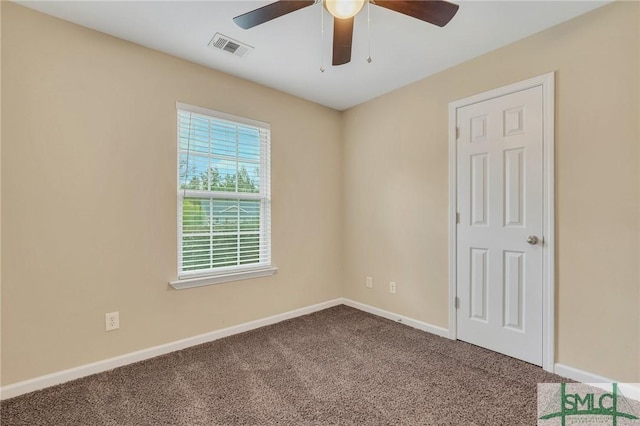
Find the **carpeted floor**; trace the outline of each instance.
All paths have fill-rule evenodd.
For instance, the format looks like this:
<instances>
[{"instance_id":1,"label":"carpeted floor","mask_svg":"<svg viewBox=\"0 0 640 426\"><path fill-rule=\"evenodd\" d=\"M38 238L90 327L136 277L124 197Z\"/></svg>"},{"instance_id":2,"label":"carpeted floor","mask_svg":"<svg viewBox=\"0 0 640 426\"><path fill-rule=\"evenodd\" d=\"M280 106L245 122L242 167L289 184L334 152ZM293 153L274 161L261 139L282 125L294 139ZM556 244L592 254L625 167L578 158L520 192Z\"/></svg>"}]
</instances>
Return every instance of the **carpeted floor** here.
<instances>
[{"instance_id":1,"label":"carpeted floor","mask_svg":"<svg viewBox=\"0 0 640 426\"><path fill-rule=\"evenodd\" d=\"M536 383L541 382L559 382L564 380L532 365L468 344L442 338L344 306L334 308L106 372L1 402L1 425L155 425L442 425L536 425Z\"/></svg>"}]
</instances>

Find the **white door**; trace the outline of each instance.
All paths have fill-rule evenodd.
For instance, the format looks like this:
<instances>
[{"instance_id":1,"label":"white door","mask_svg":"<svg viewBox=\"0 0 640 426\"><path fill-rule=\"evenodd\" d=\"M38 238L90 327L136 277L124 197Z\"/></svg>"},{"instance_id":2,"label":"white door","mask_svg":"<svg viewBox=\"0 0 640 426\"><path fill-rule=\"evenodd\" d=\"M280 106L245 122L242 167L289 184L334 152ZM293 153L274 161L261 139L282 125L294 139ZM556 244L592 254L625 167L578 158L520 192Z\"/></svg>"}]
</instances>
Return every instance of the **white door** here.
<instances>
[{"instance_id":1,"label":"white door","mask_svg":"<svg viewBox=\"0 0 640 426\"><path fill-rule=\"evenodd\" d=\"M543 365L543 286L542 282L543 204L543 86L531 88L456 109L456 119L458 128L457 149L457 202L459 217L457 228L457 338L538 365Z\"/></svg>"}]
</instances>

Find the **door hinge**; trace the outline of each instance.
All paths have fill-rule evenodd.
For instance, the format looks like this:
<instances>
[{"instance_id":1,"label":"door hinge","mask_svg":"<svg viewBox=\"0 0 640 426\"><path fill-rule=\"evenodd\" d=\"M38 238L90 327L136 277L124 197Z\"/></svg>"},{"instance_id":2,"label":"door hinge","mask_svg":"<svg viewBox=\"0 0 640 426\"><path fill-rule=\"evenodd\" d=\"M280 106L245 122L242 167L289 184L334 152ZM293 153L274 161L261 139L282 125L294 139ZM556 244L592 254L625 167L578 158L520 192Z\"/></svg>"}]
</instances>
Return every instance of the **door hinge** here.
<instances>
[{"instance_id":1,"label":"door hinge","mask_svg":"<svg viewBox=\"0 0 640 426\"><path fill-rule=\"evenodd\" d=\"M455 308L458 309L460 308L460 302L459 297L455 297Z\"/></svg>"},{"instance_id":2,"label":"door hinge","mask_svg":"<svg viewBox=\"0 0 640 426\"><path fill-rule=\"evenodd\" d=\"M457 140L460 136L460 129L457 125L456 128L456 132L455 130L456 136L456 138Z\"/></svg>"},{"instance_id":3,"label":"door hinge","mask_svg":"<svg viewBox=\"0 0 640 426\"><path fill-rule=\"evenodd\" d=\"M456 214L456 224L459 224L460 222L460 214L458 211Z\"/></svg>"}]
</instances>

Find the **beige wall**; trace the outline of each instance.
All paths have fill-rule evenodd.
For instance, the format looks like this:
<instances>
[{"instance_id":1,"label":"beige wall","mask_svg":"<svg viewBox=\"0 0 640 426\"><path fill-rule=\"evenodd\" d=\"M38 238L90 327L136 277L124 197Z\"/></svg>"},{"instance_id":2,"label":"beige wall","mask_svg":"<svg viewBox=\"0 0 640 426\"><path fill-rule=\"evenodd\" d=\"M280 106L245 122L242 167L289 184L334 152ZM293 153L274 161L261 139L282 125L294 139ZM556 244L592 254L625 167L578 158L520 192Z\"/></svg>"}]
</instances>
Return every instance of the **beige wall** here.
<instances>
[{"instance_id":1,"label":"beige wall","mask_svg":"<svg viewBox=\"0 0 640 426\"><path fill-rule=\"evenodd\" d=\"M638 269L640 224L639 115L639 3L627 2L608 6L468 62L347 111L343 116L345 220L345 296L356 300L443 327L448 327L448 158L447 143L448 102L548 72L556 70L556 162L557 362L622 381L640 381L640 320L639 316L640 278ZM387 292L389 280L397 281L398 293L392 296ZM365 288L366 275L374 277L374 289Z\"/></svg>"},{"instance_id":2,"label":"beige wall","mask_svg":"<svg viewBox=\"0 0 640 426\"><path fill-rule=\"evenodd\" d=\"M4 3L2 18L2 199L2 347L2 384L7 384L321 302L341 296L341 113L32 11L12 3ZM179 291L168 288L168 281L176 278L176 100L272 123L273 261L281 270L273 277ZM121 328L114 332L104 332L104 313L119 310Z\"/></svg>"}]
</instances>

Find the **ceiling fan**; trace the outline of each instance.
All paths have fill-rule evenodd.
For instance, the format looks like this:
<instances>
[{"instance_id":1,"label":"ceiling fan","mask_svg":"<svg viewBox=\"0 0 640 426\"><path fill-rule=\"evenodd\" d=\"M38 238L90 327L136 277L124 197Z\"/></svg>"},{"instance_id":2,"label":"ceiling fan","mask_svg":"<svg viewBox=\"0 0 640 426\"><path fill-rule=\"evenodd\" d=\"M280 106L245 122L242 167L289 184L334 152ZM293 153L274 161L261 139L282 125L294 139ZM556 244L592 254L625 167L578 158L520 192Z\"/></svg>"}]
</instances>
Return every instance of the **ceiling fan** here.
<instances>
[{"instance_id":1,"label":"ceiling fan","mask_svg":"<svg viewBox=\"0 0 640 426\"><path fill-rule=\"evenodd\" d=\"M354 20L355 15L360 11L367 0L280 0L233 18L234 22L243 29L248 29L279 17L322 1L325 7L334 17L333 52L332 65L341 65L350 62ZM371 4L398 12L438 26L443 27L451 20L458 10L459 5L442 0L368 0Z\"/></svg>"}]
</instances>

